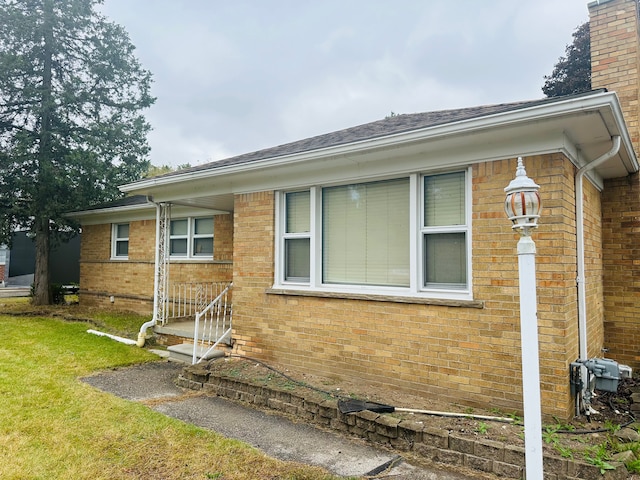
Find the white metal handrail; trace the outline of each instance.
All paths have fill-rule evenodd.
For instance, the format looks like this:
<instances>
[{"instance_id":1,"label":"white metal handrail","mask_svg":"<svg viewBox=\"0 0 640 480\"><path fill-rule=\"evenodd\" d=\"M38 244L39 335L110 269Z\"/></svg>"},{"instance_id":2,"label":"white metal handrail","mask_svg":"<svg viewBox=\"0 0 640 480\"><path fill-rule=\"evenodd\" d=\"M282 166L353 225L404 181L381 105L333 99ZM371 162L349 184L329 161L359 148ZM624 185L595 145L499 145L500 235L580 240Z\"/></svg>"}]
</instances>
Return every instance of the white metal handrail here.
<instances>
[{"instance_id":1,"label":"white metal handrail","mask_svg":"<svg viewBox=\"0 0 640 480\"><path fill-rule=\"evenodd\" d=\"M168 305L166 311L166 320L185 318L193 318L197 312L201 311L228 286L229 282L175 282L170 285L168 299Z\"/></svg>"},{"instance_id":2,"label":"white metal handrail","mask_svg":"<svg viewBox=\"0 0 640 480\"><path fill-rule=\"evenodd\" d=\"M202 310L196 313L194 331L194 342L192 363L195 364L204 359L221 343L230 338L232 327L232 320L233 310L229 295L233 284L229 283L221 293ZM199 327L202 321L202 328Z\"/></svg>"}]
</instances>

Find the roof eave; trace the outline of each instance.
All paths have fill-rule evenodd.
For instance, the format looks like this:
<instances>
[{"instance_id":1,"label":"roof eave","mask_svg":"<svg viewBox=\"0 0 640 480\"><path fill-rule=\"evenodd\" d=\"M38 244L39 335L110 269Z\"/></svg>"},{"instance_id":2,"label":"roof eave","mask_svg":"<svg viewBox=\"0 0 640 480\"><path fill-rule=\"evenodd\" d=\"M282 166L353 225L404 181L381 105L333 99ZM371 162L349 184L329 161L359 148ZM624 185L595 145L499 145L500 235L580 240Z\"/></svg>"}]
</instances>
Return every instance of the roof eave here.
<instances>
[{"instance_id":1,"label":"roof eave","mask_svg":"<svg viewBox=\"0 0 640 480\"><path fill-rule=\"evenodd\" d=\"M422 141L453 137L461 133L467 134L488 129L499 128L566 115L609 108L612 113L617 131L609 133L620 135L629 160L625 168L631 173L639 171L640 167L632 147L632 143L626 128L617 96L612 92L599 92L592 94L508 111L414 130L341 145L263 159L251 162L208 169L162 177L151 178L120 186L121 191L128 193L149 193L155 189L179 184L183 182L213 178L256 170L317 160L325 158L344 156Z\"/></svg>"}]
</instances>

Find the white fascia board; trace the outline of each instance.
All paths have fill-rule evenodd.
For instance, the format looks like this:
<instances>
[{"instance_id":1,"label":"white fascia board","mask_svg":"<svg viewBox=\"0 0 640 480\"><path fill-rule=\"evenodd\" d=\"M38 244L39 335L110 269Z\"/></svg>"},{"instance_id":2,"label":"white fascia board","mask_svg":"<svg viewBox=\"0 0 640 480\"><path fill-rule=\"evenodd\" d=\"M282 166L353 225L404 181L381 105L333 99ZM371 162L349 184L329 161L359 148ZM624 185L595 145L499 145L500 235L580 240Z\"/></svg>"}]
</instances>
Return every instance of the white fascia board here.
<instances>
[{"instance_id":1,"label":"white fascia board","mask_svg":"<svg viewBox=\"0 0 640 480\"><path fill-rule=\"evenodd\" d=\"M129 206L113 207L102 209L95 209L68 213L64 216L77 220L82 225L92 225L127 222L156 219L156 206L152 203ZM209 216L229 212L215 211L196 207L179 205L173 205L171 211L172 218L196 217Z\"/></svg>"},{"instance_id":2,"label":"white fascia board","mask_svg":"<svg viewBox=\"0 0 640 480\"><path fill-rule=\"evenodd\" d=\"M357 142L260 160L241 164L173 175L167 177L151 178L120 186L122 192L150 192L155 189L176 185L181 183L240 174L252 171L293 165L323 159L350 156L378 150L397 148L419 142L440 140L454 137L461 134L467 135L491 129L497 129L534 122L542 122L549 119L606 109L612 112L615 125L608 125L615 130L609 133L621 135L631 158L627 167L629 171L638 171L639 167L623 118L617 97L614 92L604 92L598 94L558 101L462 121L449 123ZM515 149L514 154L520 153Z\"/></svg>"},{"instance_id":3,"label":"white fascia board","mask_svg":"<svg viewBox=\"0 0 640 480\"><path fill-rule=\"evenodd\" d=\"M131 221L155 218L155 207L150 203L127 206L123 206L72 212L65 214L66 217L74 219L84 225L110 223L114 221Z\"/></svg>"}]
</instances>

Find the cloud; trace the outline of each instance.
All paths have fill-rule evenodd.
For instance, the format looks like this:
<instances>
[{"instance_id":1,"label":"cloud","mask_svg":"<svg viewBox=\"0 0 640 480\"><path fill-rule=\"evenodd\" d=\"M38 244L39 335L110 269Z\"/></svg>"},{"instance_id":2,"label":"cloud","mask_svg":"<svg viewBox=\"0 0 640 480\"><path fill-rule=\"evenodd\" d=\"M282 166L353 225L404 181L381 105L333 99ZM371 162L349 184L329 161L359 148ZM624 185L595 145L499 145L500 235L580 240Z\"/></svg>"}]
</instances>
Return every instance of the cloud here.
<instances>
[{"instance_id":1,"label":"cloud","mask_svg":"<svg viewBox=\"0 0 640 480\"><path fill-rule=\"evenodd\" d=\"M380 119L391 112L406 113L537 98L542 97L543 76L548 74L568 43L575 28L587 18L586 0L539 0L535 2L451 0L394 0L300 2L291 0L222 2L205 0L159 0L151 1L110 0L103 5L105 13L129 32L143 65L155 74L154 94L159 98L147 115L155 130L150 137L153 164L195 163L222 158Z\"/></svg>"}]
</instances>

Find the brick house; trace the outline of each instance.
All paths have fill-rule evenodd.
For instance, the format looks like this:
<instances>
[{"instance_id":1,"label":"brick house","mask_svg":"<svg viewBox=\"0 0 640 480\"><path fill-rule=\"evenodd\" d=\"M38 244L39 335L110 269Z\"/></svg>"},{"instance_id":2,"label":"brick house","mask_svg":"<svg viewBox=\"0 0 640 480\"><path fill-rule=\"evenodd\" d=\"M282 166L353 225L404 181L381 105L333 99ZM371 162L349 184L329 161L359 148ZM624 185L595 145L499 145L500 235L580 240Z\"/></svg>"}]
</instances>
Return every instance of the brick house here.
<instances>
[{"instance_id":1,"label":"brick house","mask_svg":"<svg viewBox=\"0 0 640 480\"><path fill-rule=\"evenodd\" d=\"M73 214L82 224L80 302L151 312L158 297L158 245L167 245L170 283L233 282L233 352L329 376L356 377L409 392L473 406L520 410L522 401L516 236L503 210L504 189L514 177L517 157L522 155L527 173L539 186L544 210L534 237L537 248L538 312L543 413L567 419L574 410L569 383L569 364L579 358L606 357L639 368L640 252L636 236L640 228L639 124L640 62L637 3L633 0L601 0L590 4L593 92L565 97L398 116L122 186L129 198Z\"/></svg>"}]
</instances>

